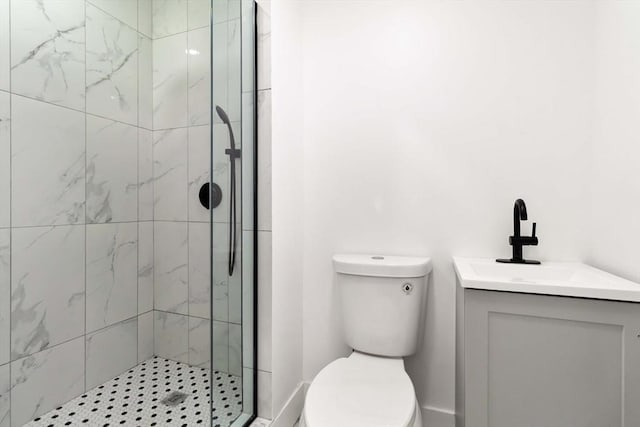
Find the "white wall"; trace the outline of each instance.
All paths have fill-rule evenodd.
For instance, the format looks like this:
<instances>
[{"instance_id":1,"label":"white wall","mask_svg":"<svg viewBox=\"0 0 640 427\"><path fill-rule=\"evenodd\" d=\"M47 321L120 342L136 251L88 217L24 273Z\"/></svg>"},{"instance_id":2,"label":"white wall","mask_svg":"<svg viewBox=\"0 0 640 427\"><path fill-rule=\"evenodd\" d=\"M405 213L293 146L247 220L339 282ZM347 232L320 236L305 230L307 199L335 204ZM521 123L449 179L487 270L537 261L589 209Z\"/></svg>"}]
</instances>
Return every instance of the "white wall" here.
<instances>
[{"instance_id":1,"label":"white wall","mask_svg":"<svg viewBox=\"0 0 640 427\"><path fill-rule=\"evenodd\" d=\"M592 237L592 247L590 262L605 269L636 281L640 282L640 264L638 260L638 238L640 234L640 144L639 140L640 130L640 45L640 2L599 2L597 12L597 30L596 115L594 141L592 216L587 231Z\"/></svg>"},{"instance_id":2,"label":"white wall","mask_svg":"<svg viewBox=\"0 0 640 427\"><path fill-rule=\"evenodd\" d=\"M296 28L280 26L273 10L273 189L274 323L281 308L293 313L289 320L296 341L299 313L290 307L277 306L276 286L289 293L280 300L295 304L299 285L303 280L303 376L308 382L330 361L349 352L340 335L331 258L336 252L368 252L432 256L434 261L424 345L408 363L422 405L450 412L454 406L454 276L451 255L491 257L508 256L513 202L519 196L527 201L531 220L539 222L540 247L525 250L525 255L546 259L581 259L587 235L585 211L590 196L586 186L591 146L593 103L593 3L584 2L423 2L403 1L325 1L287 2L283 9L296 9L301 21ZM293 360L290 343L279 351L274 324L274 377L277 364ZM277 269L287 281L279 284ZM303 226L303 239L296 231Z\"/></svg>"},{"instance_id":3,"label":"white wall","mask_svg":"<svg viewBox=\"0 0 640 427\"><path fill-rule=\"evenodd\" d=\"M302 380L302 320L303 222L302 212L303 182L303 146L301 142L303 136L302 93L302 78L301 9L298 1L281 0L271 3L271 25L279 31L272 31L272 59L271 78L273 115L272 120L272 231L272 369L272 417L277 416L292 393Z\"/></svg>"}]
</instances>

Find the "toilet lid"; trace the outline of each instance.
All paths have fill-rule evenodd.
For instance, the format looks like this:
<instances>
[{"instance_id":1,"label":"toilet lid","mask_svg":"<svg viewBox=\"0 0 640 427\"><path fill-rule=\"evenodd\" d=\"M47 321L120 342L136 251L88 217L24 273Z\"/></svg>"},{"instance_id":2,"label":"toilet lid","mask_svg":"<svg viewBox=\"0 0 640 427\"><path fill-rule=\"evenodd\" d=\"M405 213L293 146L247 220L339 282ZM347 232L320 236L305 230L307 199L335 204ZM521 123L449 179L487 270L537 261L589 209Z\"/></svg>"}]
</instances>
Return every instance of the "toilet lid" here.
<instances>
[{"instance_id":1,"label":"toilet lid","mask_svg":"<svg viewBox=\"0 0 640 427\"><path fill-rule=\"evenodd\" d=\"M305 401L304 416L308 427L407 427L413 420L416 403L415 392L411 381L404 369L403 360L398 358L387 358L370 356L355 352L348 358L341 358L326 366L316 377L310 386Z\"/></svg>"}]
</instances>

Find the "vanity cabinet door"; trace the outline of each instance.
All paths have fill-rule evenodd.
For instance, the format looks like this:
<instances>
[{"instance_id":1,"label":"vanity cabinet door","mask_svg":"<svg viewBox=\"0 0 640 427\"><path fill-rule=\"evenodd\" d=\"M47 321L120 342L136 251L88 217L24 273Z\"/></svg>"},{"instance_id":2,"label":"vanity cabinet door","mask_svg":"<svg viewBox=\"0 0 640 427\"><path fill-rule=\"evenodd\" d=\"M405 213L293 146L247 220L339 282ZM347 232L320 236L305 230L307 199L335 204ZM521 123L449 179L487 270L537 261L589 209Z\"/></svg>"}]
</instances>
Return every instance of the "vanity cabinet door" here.
<instances>
[{"instance_id":1,"label":"vanity cabinet door","mask_svg":"<svg viewBox=\"0 0 640 427\"><path fill-rule=\"evenodd\" d=\"M465 403L466 427L621 427L640 426L640 304L490 291L465 290L464 314L465 372Z\"/></svg>"}]
</instances>

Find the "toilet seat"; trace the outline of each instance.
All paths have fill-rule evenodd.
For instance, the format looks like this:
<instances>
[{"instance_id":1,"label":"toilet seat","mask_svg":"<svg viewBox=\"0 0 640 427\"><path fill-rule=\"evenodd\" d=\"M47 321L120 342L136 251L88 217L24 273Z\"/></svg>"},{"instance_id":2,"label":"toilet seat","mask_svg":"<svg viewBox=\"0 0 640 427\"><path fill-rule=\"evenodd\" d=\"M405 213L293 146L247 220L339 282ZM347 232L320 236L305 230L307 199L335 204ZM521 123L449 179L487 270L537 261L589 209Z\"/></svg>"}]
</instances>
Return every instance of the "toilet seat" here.
<instances>
[{"instance_id":1,"label":"toilet seat","mask_svg":"<svg viewBox=\"0 0 640 427\"><path fill-rule=\"evenodd\" d=\"M304 417L306 427L408 427L414 424L416 409L415 391L412 383L404 368L404 364L402 358L389 358L372 356L355 352L350 357L338 359L325 367L316 377L310 386L305 400Z\"/></svg>"}]
</instances>

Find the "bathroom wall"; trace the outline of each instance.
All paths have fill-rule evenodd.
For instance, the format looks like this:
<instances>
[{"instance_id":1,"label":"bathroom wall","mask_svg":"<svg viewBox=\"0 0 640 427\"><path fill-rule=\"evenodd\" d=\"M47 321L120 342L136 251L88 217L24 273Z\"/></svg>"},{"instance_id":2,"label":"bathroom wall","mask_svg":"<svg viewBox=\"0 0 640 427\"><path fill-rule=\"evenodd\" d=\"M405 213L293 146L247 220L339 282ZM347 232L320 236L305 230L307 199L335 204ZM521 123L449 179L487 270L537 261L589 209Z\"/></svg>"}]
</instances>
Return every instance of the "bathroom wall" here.
<instances>
[{"instance_id":1,"label":"bathroom wall","mask_svg":"<svg viewBox=\"0 0 640 427\"><path fill-rule=\"evenodd\" d=\"M0 0L0 427L17 426L90 389L153 355L153 194L151 188L152 100L151 86L151 14L145 2L64 0Z\"/></svg>"},{"instance_id":2,"label":"bathroom wall","mask_svg":"<svg viewBox=\"0 0 640 427\"><path fill-rule=\"evenodd\" d=\"M273 8L273 228L274 308L288 297L275 295L281 278L293 288L302 288L303 379L310 382L324 365L349 352L342 339L330 256L341 251L432 256L434 268L429 287L424 344L407 363L428 426L453 426L454 399L454 300L455 280L451 256L499 257L511 254L507 239L512 232L512 206L517 197L526 199L530 220L537 221L540 246L524 250L530 258L571 260L585 257L589 230L586 212L589 204L588 178L592 137L594 86L594 11L592 2L414 2L311 1L286 3L285 10ZM300 27L280 27L276 21L297 8ZM292 256L288 265L302 263L303 277L283 273L284 255ZM289 225L289 238L304 246L292 252L289 242L275 239ZM296 82L296 62L302 61L300 90L295 93L289 87ZM301 151L300 169L280 172ZM295 237L296 226L303 230L303 242ZM298 134L292 128L294 122L303 127ZM304 195L296 197L302 184Z\"/></svg>"},{"instance_id":3,"label":"bathroom wall","mask_svg":"<svg viewBox=\"0 0 640 427\"><path fill-rule=\"evenodd\" d=\"M302 18L303 2L282 0L271 4L271 45L268 51L271 56L272 118L272 221L273 225L272 262L273 275L272 296L272 402L273 418L279 417L280 425L287 425L293 411L300 409L299 387L303 379L303 338L304 322L302 302L304 253L303 238L304 213L302 209L303 190L304 150L306 146L303 133L305 104L303 100L304 93L303 76L304 22Z\"/></svg>"},{"instance_id":4,"label":"bathroom wall","mask_svg":"<svg viewBox=\"0 0 640 427\"><path fill-rule=\"evenodd\" d=\"M290 396L301 385L302 375L302 239L300 210L274 210L294 204L289 201L301 198L302 184L299 173L303 163L300 140L289 137L301 129L302 111L299 104L289 105L286 122L272 123L272 105L278 98L273 99L272 86L277 83L272 78L272 72L279 77L280 99L290 99L291 94L298 94L301 89L300 67L293 59L299 56L299 45L272 53L272 26L276 25L282 30L276 34L289 40L299 40L301 22L297 10L301 2L258 0L257 7L258 160L258 310L258 352L257 369L258 391L257 414L260 418L277 419L284 426L298 418L295 410L283 418L281 413ZM278 11L278 21L272 22L272 7ZM277 72L272 70L272 63L280 66Z\"/></svg>"},{"instance_id":5,"label":"bathroom wall","mask_svg":"<svg viewBox=\"0 0 640 427\"><path fill-rule=\"evenodd\" d=\"M596 61L596 108L593 156L591 214L589 222L584 232L591 237L589 261L595 265L640 283L640 265L638 261L637 236L640 236L640 169L637 162L640 157L640 147L637 136L640 130L640 125L637 119L640 113L640 30L637 23L640 18L640 4L636 2L597 2Z\"/></svg>"}]
</instances>

